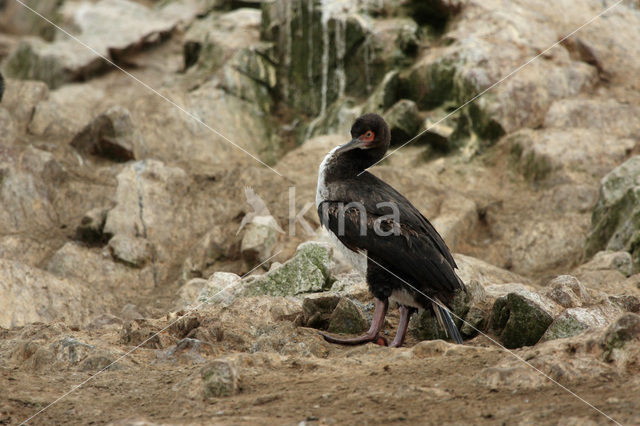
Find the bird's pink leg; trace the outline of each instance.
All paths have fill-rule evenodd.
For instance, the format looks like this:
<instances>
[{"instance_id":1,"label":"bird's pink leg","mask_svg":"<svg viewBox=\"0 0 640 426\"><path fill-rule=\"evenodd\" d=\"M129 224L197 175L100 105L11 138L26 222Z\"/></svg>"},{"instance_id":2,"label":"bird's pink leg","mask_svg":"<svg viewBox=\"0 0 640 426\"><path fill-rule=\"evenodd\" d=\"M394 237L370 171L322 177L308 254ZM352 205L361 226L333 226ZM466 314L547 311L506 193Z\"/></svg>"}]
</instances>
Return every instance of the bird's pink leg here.
<instances>
[{"instance_id":1,"label":"bird's pink leg","mask_svg":"<svg viewBox=\"0 0 640 426\"><path fill-rule=\"evenodd\" d=\"M372 322L370 328L367 333L361 336L352 338L338 338L330 335L324 332L319 332L327 342L347 345L355 345L372 342L385 346L387 345L386 339L378 334L383 326L388 306L388 300L383 301L376 298L375 301L375 308Z\"/></svg>"},{"instance_id":2,"label":"bird's pink leg","mask_svg":"<svg viewBox=\"0 0 640 426\"><path fill-rule=\"evenodd\" d=\"M399 306L400 315L400 319L396 335L394 339L388 347L400 347L404 342L408 326L409 320L411 316L416 310L412 308L408 308L403 305Z\"/></svg>"}]
</instances>

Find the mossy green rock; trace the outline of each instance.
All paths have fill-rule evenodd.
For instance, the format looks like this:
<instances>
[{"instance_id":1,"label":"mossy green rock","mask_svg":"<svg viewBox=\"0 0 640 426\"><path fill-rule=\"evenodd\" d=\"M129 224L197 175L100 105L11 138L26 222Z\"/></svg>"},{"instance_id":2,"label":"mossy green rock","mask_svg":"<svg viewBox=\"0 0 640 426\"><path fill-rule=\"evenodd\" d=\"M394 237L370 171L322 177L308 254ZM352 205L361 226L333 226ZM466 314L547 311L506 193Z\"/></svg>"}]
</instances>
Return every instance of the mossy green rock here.
<instances>
[{"instance_id":1,"label":"mossy green rock","mask_svg":"<svg viewBox=\"0 0 640 426\"><path fill-rule=\"evenodd\" d=\"M631 253L635 267L640 266L640 156L634 156L602 178L600 189L600 195L592 214L591 230L587 239L585 250L585 255L589 257L604 249L617 251L624 250Z\"/></svg>"},{"instance_id":2,"label":"mossy green rock","mask_svg":"<svg viewBox=\"0 0 640 426\"><path fill-rule=\"evenodd\" d=\"M554 321L541 338L541 342L554 339L571 337L576 335L587 329L600 328L615 320L616 317L621 314L621 309L615 305L610 303L588 307L582 307L567 309L559 316Z\"/></svg>"},{"instance_id":3,"label":"mossy green rock","mask_svg":"<svg viewBox=\"0 0 640 426\"><path fill-rule=\"evenodd\" d=\"M513 292L496 299L493 308L491 322L491 327L498 336L503 345L508 348L516 348L524 346L530 346L536 344L554 320L555 315L559 314L559 308L554 302L535 293L523 290L518 292Z\"/></svg>"},{"instance_id":4,"label":"mossy green rock","mask_svg":"<svg viewBox=\"0 0 640 426\"><path fill-rule=\"evenodd\" d=\"M331 315L329 323L328 331L334 333L358 334L366 330L368 325L359 308L350 300L346 298L341 298Z\"/></svg>"},{"instance_id":5,"label":"mossy green rock","mask_svg":"<svg viewBox=\"0 0 640 426\"><path fill-rule=\"evenodd\" d=\"M416 339L423 340L435 340L439 339L446 340L447 336L445 329L441 328L437 320L430 310L422 310L412 317L409 326L409 331Z\"/></svg>"},{"instance_id":6,"label":"mossy green rock","mask_svg":"<svg viewBox=\"0 0 640 426\"><path fill-rule=\"evenodd\" d=\"M626 344L632 341L640 341L640 315L630 313L626 313L618 318L615 322L608 327L602 339L601 344L603 351L603 358L607 361L613 361L616 357L616 352L623 350Z\"/></svg>"},{"instance_id":7,"label":"mossy green rock","mask_svg":"<svg viewBox=\"0 0 640 426\"><path fill-rule=\"evenodd\" d=\"M302 325L313 328L322 329L327 329L329 326L331 315L340 301L340 297L334 294L324 295L327 293L321 293L323 294L313 297L308 297L304 299L302 307Z\"/></svg>"},{"instance_id":8,"label":"mossy green rock","mask_svg":"<svg viewBox=\"0 0 640 426\"><path fill-rule=\"evenodd\" d=\"M399 101L384 113L384 117L389 126L391 133L391 144L397 145L405 143L417 134L422 121L416 105L412 100L403 99Z\"/></svg>"},{"instance_id":9,"label":"mossy green rock","mask_svg":"<svg viewBox=\"0 0 640 426\"><path fill-rule=\"evenodd\" d=\"M203 382L203 394L206 399L230 396L238 392L238 374L236 369L231 362L223 360L215 360L206 365L199 371Z\"/></svg>"},{"instance_id":10,"label":"mossy green rock","mask_svg":"<svg viewBox=\"0 0 640 426\"><path fill-rule=\"evenodd\" d=\"M293 296L305 293L318 292L329 288L331 284L329 269L332 261L332 251L330 245L312 242L306 242L299 246L294 257L261 276L247 278L243 295L248 296L266 295L277 296Z\"/></svg>"}]
</instances>

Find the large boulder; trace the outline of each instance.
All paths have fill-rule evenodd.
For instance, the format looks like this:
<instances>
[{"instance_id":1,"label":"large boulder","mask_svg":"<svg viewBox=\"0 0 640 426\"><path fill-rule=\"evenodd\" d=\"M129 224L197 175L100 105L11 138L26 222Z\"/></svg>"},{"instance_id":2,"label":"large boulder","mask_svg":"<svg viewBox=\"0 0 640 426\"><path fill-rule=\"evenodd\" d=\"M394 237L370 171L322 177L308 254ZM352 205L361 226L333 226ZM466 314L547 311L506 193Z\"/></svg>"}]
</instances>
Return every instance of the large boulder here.
<instances>
[{"instance_id":1,"label":"large boulder","mask_svg":"<svg viewBox=\"0 0 640 426\"><path fill-rule=\"evenodd\" d=\"M61 279L48 272L18 262L0 259L0 327L9 328L21 326L35 322L63 321L69 324L82 325L89 319L90 315L103 311L110 298L108 293L102 295L92 292L78 280Z\"/></svg>"},{"instance_id":2,"label":"large boulder","mask_svg":"<svg viewBox=\"0 0 640 426\"><path fill-rule=\"evenodd\" d=\"M585 255L589 257L604 249L617 251L624 250L631 253L635 267L640 266L640 253L637 248L640 236L637 231L640 226L640 182L640 156L634 156L616 168L604 177L601 182L599 199L593 211L590 230L585 247Z\"/></svg>"},{"instance_id":3,"label":"large boulder","mask_svg":"<svg viewBox=\"0 0 640 426\"><path fill-rule=\"evenodd\" d=\"M533 292L522 290L509 293L498 298L494 304L491 320L491 328L498 336L502 344L508 348L515 348L533 345L537 343L558 314L561 312L561 308L552 300Z\"/></svg>"},{"instance_id":4,"label":"large boulder","mask_svg":"<svg viewBox=\"0 0 640 426\"><path fill-rule=\"evenodd\" d=\"M71 81L86 79L107 68L108 64L102 57L117 61L123 56L144 46L156 42L172 32L179 23L189 21L207 9L195 2L170 2L163 7L152 9L136 2L125 0L107 0L96 3L81 5L75 2L67 2L60 11L61 16L73 30L75 36L82 43L67 37L60 36L50 43L35 38L25 39L6 61L5 68L8 76L23 79L43 80L52 90ZM91 50L83 45L91 46Z\"/></svg>"},{"instance_id":5,"label":"large boulder","mask_svg":"<svg viewBox=\"0 0 640 426\"><path fill-rule=\"evenodd\" d=\"M284 296L293 296L313 292L318 292L330 288L331 284L330 274L332 250L327 244L308 242L300 245L293 257L283 264L273 268L264 275L248 277L243 291L244 295L250 296L261 295Z\"/></svg>"},{"instance_id":6,"label":"large boulder","mask_svg":"<svg viewBox=\"0 0 640 426\"><path fill-rule=\"evenodd\" d=\"M283 2L263 3L262 35L264 39L275 43L275 57L278 64L278 91L293 108L309 116L323 114L331 104L344 95L355 96L368 95L393 66L403 64L411 53L415 52L417 44L417 25L413 20L406 18L374 19L364 16L366 6L361 6L359 2L323 2L316 0L302 3L288 0Z\"/></svg>"}]
</instances>

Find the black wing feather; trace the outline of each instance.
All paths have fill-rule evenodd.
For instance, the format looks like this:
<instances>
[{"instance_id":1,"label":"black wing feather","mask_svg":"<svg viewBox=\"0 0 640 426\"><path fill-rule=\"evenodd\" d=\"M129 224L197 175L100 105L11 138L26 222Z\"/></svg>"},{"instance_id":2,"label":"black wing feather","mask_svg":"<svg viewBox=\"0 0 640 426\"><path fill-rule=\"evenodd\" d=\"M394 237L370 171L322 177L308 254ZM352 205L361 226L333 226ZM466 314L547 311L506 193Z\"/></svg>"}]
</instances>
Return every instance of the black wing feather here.
<instances>
[{"instance_id":1,"label":"black wing feather","mask_svg":"<svg viewBox=\"0 0 640 426\"><path fill-rule=\"evenodd\" d=\"M432 294L442 292L451 293L458 289L463 289L464 285L455 273L456 264L444 241L427 219L404 197L390 186L369 173L365 173L352 182L348 181L334 182L330 188L331 200L324 201L318 207L318 213L323 224L340 239L343 244L353 250L364 249L372 260L422 291ZM399 208L399 223L387 219L382 226L383 231L395 226L399 232L386 236L377 235L374 229L374 223L383 216L388 216L393 212L390 207L378 206L382 202L395 203ZM341 211L348 203L357 202L366 209L366 235L361 235L361 215L355 207ZM343 226L339 225L341 213L344 218Z\"/></svg>"}]
</instances>

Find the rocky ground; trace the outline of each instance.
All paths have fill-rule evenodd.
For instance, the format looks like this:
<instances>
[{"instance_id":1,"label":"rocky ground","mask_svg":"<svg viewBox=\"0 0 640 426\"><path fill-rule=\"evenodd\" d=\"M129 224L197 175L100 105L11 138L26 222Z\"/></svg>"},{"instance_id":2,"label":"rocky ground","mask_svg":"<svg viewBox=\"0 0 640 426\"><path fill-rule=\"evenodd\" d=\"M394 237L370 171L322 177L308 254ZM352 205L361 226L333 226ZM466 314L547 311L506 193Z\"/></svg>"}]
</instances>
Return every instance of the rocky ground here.
<instances>
[{"instance_id":1,"label":"rocky ground","mask_svg":"<svg viewBox=\"0 0 640 426\"><path fill-rule=\"evenodd\" d=\"M478 424L640 424L640 256L638 235L640 211L640 10L636 1L561 0L551 5L536 2L385 0L264 1L192 0L162 2L121 0L30 2L31 11L14 1L0 2L0 69L6 80L0 112L0 423L46 424L313 424L374 423ZM470 292L455 299L455 314L466 344L451 345L428 313L414 316L405 348L395 349L371 345L347 349L326 343L316 332L358 333L367 328L373 306L365 283L326 241L313 206L318 165L329 148L345 142L352 119L366 111L380 112L391 125L394 147L423 134L372 170L407 196L436 226L453 252ZM384 332L392 336L399 317L392 308ZM564 37L608 7L613 8L569 38ZM538 54L542 55L500 84L492 85ZM485 95L457 111L458 107L491 86ZM67 35L34 14L35 10L66 31Z\"/></svg>"}]
</instances>

